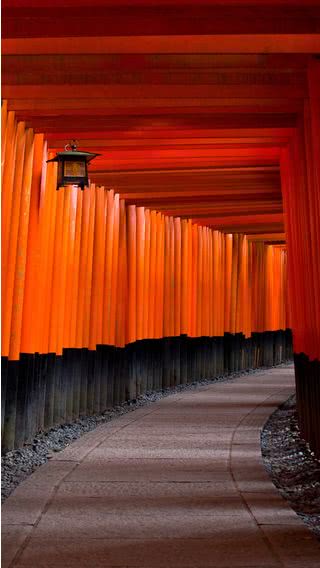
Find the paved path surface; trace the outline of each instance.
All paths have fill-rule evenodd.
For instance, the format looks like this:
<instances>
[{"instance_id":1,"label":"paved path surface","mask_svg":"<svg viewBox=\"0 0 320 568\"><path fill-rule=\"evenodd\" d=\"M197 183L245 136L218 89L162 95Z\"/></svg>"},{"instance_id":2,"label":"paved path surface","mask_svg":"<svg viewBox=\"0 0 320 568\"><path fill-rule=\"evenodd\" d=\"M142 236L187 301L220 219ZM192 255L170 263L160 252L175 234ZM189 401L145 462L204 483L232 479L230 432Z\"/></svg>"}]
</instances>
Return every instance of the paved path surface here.
<instances>
[{"instance_id":1,"label":"paved path surface","mask_svg":"<svg viewBox=\"0 0 320 568\"><path fill-rule=\"evenodd\" d=\"M320 544L278 494L264 469L260 449L260 431L267 418L293 391L293 368L282 368L174 395L124 416L87 434L57 455L19 486L3 507L3 568L14 566L21 568L103 568L111 567L178 568L198 567L315 568L320 566Z\"/></svg>"}]
</instances>

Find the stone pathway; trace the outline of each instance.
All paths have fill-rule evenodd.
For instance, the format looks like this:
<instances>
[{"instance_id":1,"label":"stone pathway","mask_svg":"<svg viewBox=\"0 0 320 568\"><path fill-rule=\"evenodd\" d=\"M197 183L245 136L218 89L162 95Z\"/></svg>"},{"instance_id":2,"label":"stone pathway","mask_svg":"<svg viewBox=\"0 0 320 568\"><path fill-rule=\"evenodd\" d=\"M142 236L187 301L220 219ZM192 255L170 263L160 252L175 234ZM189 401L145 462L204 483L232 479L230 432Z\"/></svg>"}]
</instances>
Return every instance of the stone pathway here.
<instances>
[{"instance_id":1,"label":"stone pathway","mask_svg":"<svg viewBox=\"0 0 320 568\"><path fill-rule=\"evenodd\" d=\"M231 382L220 383L173 395L102 426L82 437L41 467L15 490L2 507L2 568L106 568L110 567L179 568L195 567L200 568L277 568L320 568L320 544L278 493L264 469L260 448L260 430L268 417L294 390L293 369L288 367L241 378Z\"/></svg>"}]
</instances>

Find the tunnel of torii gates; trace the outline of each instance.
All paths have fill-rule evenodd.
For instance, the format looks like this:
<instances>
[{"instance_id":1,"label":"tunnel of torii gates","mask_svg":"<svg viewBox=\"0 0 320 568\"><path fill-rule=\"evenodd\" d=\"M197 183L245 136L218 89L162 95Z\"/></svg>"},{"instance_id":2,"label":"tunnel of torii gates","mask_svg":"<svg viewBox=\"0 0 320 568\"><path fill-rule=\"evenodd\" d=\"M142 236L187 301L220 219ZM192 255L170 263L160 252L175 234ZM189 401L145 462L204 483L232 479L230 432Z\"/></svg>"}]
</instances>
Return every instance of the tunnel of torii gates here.
<instances>
[{"instance_id":1,"label":"tunnel of torii gates","mask_svg":"<svg viewBox=\"0 0 320 568\"><path fill-rule=\"evenodd\" d=\"M225 0L221 2L97 0L3 0L2 207L2 363L3 445L6 450L24 445L38 432L87 414L95 413L149 391L248 368L273 365L291 358L293 341L299 416L302 434L319 456L320 450L320 187L320 10L318 1L247 2ZM56 190L57 178L56 164L45 162L75 137L81 149L100 154L90 165L90 186L83 191L73 185Z\"/></svg>"}]
</instances>

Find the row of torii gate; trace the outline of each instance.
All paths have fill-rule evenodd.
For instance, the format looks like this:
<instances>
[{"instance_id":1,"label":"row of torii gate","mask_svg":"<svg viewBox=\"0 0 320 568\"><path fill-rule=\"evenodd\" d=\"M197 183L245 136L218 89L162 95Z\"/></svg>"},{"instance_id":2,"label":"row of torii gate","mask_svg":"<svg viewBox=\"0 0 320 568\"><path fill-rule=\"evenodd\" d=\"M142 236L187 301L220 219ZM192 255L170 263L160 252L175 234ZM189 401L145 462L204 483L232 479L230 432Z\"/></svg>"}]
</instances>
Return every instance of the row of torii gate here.
<instances>
[{"instance_id":1,"label":"row of torii gate","mask_svg":"<svg viewBox=\"0 0 320 568\"><path fill-rule=\"evenodd\" d=\"M36 0L3 0L2 213L2 324L4 447L18 447L38 430L136 395L148 386L148 381L156 389L190 379L196 373L204 375L283 361L290 353L290 332L292 328L299 415L303 434L317 453L320 449L319 407L320 403L320 266L320 171L320 13L317 1L276 3L216 2L141 2L111 1L46 2L45 6ZM47 162L73 138L80 141L79 149L98 155L89 167L89 186L83 191L71 183L57 192L57 165Z\"/></svg>"}]
</instances>

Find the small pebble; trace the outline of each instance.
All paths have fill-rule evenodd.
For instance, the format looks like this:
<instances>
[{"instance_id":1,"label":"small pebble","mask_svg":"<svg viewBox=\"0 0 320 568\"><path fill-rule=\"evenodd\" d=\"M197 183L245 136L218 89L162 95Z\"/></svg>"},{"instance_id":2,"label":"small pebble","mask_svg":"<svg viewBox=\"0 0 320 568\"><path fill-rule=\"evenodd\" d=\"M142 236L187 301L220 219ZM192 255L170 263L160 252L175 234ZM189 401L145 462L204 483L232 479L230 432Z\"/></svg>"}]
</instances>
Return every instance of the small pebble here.
<instances>
[{"instance_id":1,"label":"small pebble","mask_svg":"<svg viewBox=\"0 0 320 568\"><path fill-rule=\"evenodd\" d=\"M261 435L261 444L265 467L271 476L273 482L283 497L289 501L290 505L320 540L320 473L317 460L307 443L299 437L299 429L297 421L296 402L295 396L293 396L271 415L264 428ZM295 434L291 435L292 430Z\"/></svg>"}]
</instances>

